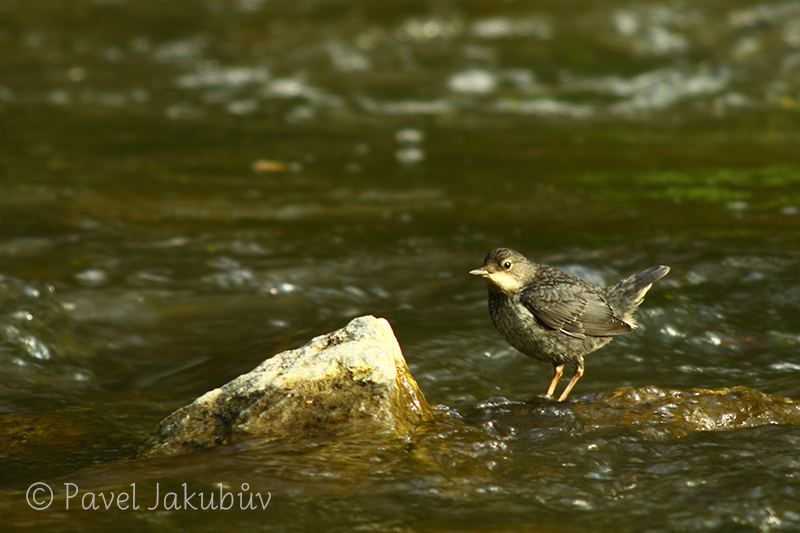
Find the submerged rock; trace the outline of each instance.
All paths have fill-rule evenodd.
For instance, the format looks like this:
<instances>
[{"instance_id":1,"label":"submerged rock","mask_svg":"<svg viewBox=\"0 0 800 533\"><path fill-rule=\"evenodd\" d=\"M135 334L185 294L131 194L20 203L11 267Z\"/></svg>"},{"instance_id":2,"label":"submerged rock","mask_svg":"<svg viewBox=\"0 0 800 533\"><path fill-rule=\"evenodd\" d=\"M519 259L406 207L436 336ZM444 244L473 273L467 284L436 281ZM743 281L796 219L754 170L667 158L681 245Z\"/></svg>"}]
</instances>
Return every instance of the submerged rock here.
<instances>
[{"instance_id":1,"label":"submerged rock","mask_svg":"<svg viewBox=\"0 0 800 533\"><path fill-rule=\"evenodd\" d=\"M714 389L673 390L650 386L637 388L627 387L599 394L593 400L602 402L607 420L611 423L627 425L640 428L647 434L680 437L694 432L748 428L771 424L800 424L800 403L792 399L766 393L744 386ZM576 416L589 420L596 418L597 412L588 404L576 406Z\"/></svg>"},{"instance_id":2,"label":"submerged rock","mask_svg":"<svg viewBox=\"0 0 800 533\"><path fill-rule=\"evenodd\" d=\"M537 440L546 440L548 436L568 434L574 437L628 429L650 438L676 438L703 431L740 429L772 424L800 425L800 402L789 398L768 394L744 386L731 388L678 390L649 386L637 388L627 387L594 393L583 394L568 403L539 398L526 402L513 402L501 397L485 402L469 413L463 420L469 424L482 426L501 435L526 435Z\"/></svg>"},{"instance_id":3,"label":"submerged rock","mask_svg":"<svg viewBox=\"0 0 800 533\"><path fill-rule=\"evenodd\" d=\"M281 353L265 361L255 369L204 395L166 418L137 448L136 457L168 455L239 442L256 437L270 441L295 438L311 439L322 436L383 432L404 435L432 416L430 408L410 372L388 321L370 316L355 318L343 329L313 339L303 347Z\"/></svg>"}]
</instances>

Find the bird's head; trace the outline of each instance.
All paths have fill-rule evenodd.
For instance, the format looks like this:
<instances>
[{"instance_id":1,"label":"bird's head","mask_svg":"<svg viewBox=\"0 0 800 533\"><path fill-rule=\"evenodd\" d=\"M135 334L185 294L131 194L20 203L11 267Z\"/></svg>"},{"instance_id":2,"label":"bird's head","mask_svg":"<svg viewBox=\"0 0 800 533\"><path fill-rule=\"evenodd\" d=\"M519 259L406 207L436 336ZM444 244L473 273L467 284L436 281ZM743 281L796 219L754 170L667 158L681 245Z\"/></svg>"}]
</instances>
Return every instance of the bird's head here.
<instances>
[{"instance_id":1,"label":"bird's head","mask_svg":"<svg viewBox=\"0 0 800 533\"><path fill-rule=\"evenodd\" d=\"M483 267L470 271L470 274L483 277L492 288L508 294L512 294L520 290L535 277L535 265L521 254L511 249L505 248L499 248L492 251L486 256Z\"/></svg>"}]
</instances>

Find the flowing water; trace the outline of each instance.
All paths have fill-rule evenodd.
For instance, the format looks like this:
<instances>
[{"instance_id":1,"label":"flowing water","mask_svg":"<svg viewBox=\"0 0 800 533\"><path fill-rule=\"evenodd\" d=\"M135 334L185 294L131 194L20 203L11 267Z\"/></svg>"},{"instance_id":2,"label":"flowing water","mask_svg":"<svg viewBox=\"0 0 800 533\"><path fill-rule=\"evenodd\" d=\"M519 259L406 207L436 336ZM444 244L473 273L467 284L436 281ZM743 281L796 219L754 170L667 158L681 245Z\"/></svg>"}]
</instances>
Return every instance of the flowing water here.
<instances>
[{"instance_id":1,"label":"flowing water","mask_svg":"<svg viewBox=\"0 0 800 533\"><path fill-rule=\"evenodd\" d=\"M5 529L46 526L49 530L239 529L293 531L800 531L800 429L780 396L800 399L800 2L631 2L503 3L214 0L73 0L58 2L1 0L0 5L0 432L0 516ZM388 318L413 374L442 420L401 442L380 438L234 447L157 460L127 461L137 444L168 414L285 349L294 348L365 313ZM488 318L485 283L467 274L496 246L506 246L599 284L662 263L673 270L651 290L637 317L641 328L587 357L587 370L566 407L541 402L553 368L515 352L497 334ZM762 422L721 431L716 424L647 426L673 408L679 390L743 387L764 392L741 408ZM271 497L263 510L150 510L157 494L174 493ZM134 491L140 509L81 510L82 496ZM57 494L51 508L39 511L25 500L34 482L46 482ZM614 393L661 402L633 414L618 406ZM734 388L725 398L752 398Z\"/></svg>"}]
</instances>

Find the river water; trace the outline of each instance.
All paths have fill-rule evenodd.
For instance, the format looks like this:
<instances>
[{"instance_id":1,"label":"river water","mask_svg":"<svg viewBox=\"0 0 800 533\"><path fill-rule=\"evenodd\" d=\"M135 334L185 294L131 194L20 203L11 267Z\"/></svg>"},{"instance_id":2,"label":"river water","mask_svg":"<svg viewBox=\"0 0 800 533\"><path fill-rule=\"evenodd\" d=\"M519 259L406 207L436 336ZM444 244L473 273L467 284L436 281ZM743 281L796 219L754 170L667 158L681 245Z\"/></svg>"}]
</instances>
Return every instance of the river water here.
<instances>
[{"instance_id":1,"label":"river water","mask_svg":"<svg viewBox=\"0 0 800 533\"><path fill-rule=\"evenodd\" d=\"M0 4L0 450L0 514L5 527L63 530L238 529L293 531L800 531L800 428L788 414L797 407L777 397L800 398L800 2L703 2L396 2L245 0L73 0L61 2L2 0ZM460 417L469 424L422 428L411 443L381 439L235 447L162 460L128 461L136 445L169 413L277 354L365 313L389 319L420 388L443 417ZM587 370L566 407L540 402L553 370L514 351L497 335L488 316L484 282L467 275L497 246L507 246L596 283L607 283L659 263L673 270L653 288L638 314L640 328L587 358ZM720 394L761 414L757 425L723 430L713 424L646 426L688 389L736 388ZM158 491L271 495L267 510L205 511L150 508ZM77 497L64 507L70 484L100 495L136 491L140 509L82 510ZM59 496L48 510L35 511L24 496L34 482L46 482ZM614 395L656 402L652 411L621 408Z\"/></svg>"}]
</instances>

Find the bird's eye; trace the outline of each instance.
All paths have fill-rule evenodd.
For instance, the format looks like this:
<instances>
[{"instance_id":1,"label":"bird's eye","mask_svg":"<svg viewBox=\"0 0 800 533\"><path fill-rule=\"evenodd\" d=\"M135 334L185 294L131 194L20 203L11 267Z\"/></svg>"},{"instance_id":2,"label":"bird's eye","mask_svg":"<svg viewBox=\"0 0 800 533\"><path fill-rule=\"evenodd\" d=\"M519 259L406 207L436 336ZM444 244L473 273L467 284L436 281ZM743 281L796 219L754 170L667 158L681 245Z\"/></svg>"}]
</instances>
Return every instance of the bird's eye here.
<instances>
[{"instance_id":1,"label":"bird's eye","mask_svg":"<svg viewBox=\"0 0 800 533\"><path fill-rule=\"evenodd\" d=\"M503 264L503 268L507 270L508 270L511 268L512 264L510 261L505 261Z\"/></svg>"}]
</instances>

